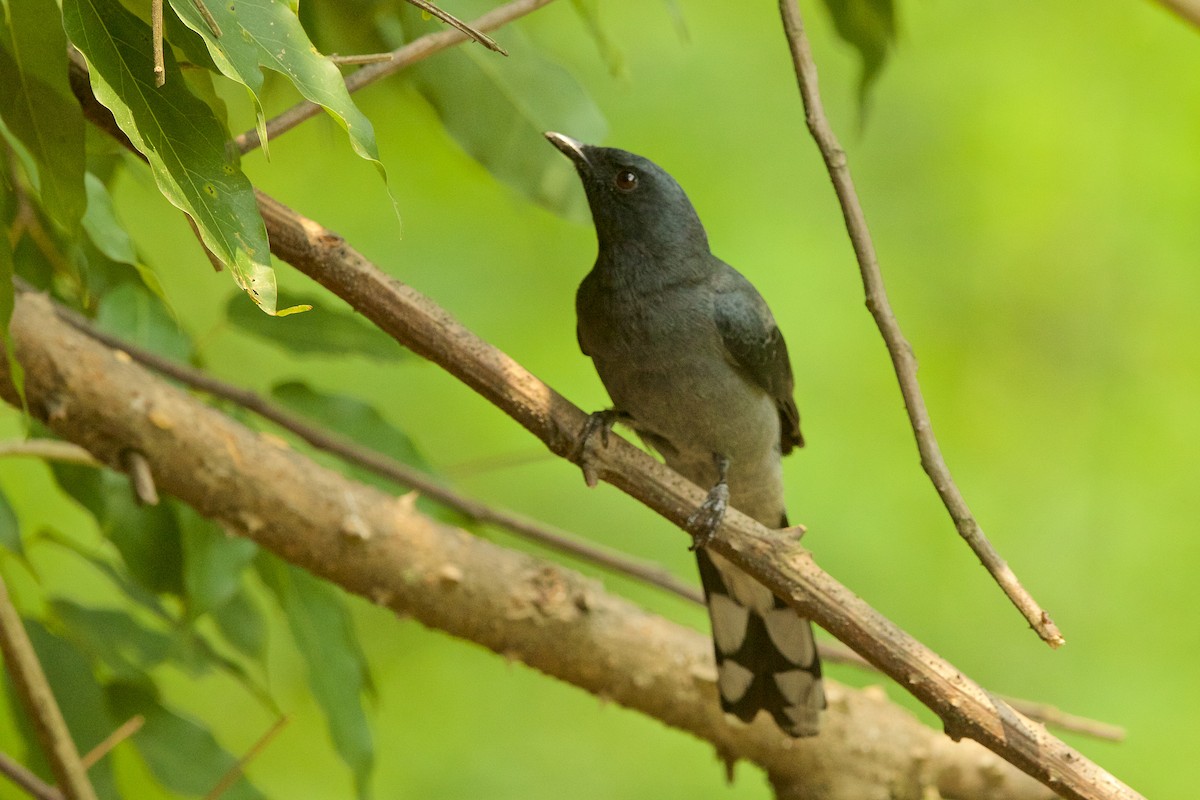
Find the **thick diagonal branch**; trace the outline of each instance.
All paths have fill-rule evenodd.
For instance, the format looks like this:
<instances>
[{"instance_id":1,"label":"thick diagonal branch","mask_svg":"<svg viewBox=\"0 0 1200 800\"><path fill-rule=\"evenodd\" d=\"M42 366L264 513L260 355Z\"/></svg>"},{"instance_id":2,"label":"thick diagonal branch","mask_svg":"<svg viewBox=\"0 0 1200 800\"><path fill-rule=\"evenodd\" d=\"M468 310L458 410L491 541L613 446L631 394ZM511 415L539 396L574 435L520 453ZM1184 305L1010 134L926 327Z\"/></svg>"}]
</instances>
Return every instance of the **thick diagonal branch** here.
<instances>
[{"instance_id":1,"label":"thick diagonal branch","mask_svg":"<svg viewBox=\"0 0 1200 800\"><path fill-rule=\"evenodd\" d=\"M1043 640L1053 647L1059 647L1064 640L1057 626L1021 584L1013 571L988 540L954 481L937 442L917 376L917 360L892 310L865 217L847 163L846 156L826 117L818 88L817 73L796 0L780 0L779 4L805 109L808 127L821 153L837 195L858 263L866 297L866 304L876 323L890 355L919 451L921 462L960 534L1013 603Z\"/></svg>"},{"instance_id":2,"label":"thick diagonal branch","mask_svg":"<svg viewBox=\"0 0 1200 800\"><path fill-rule=\"evenodd\" d=\"M422 515L412 503L350 480L249 429L62 322L42 295L20 294L11 325L31 412L112 467L120 468L122 453L133 448L144 455L160 488L284 558L377 603L485 647L709 741L726 760L747 759L764 767L780 797L852 800L886 794L899 800L919 800L937 791L964 800L1046 800L1052 793L972 742L953 743L886 700L881 691L829 686L830 707L821 737L799 743L784 735L765 716L752 726L728 722L717 704L710 641L703 635L648 613L573 571L491 543ZM0 392L10 403L17 400L5 364L0 361Z\"/></svg>"}]
</instances>

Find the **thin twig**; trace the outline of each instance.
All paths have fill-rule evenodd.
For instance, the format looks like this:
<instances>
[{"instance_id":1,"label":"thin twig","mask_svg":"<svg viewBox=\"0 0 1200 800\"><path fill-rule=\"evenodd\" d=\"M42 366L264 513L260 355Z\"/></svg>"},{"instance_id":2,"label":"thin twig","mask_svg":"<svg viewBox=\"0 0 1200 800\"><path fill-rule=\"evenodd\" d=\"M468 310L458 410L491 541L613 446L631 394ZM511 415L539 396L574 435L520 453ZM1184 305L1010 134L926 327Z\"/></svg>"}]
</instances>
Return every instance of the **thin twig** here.
<instances>
[{"instance_id":1,"label":"thin twig","mask_svg":"<svg viewBox=\"0 0 1200 800\"><path fill-rule=\"evenodd\" d=\"M162 87L165 83L164 37L163 26L163 0L151 0L151 18L154 66L153 71L156 87Z\"/></svg>"},{"instance_id":2,"label":"thin twig","mask_svg":"<svg viewBox=\"0 0 1200 800\"><path fill-rule=\"evenodd\" d=\"M660 588L689 601L701 601L699 590L660 567L589 542L584 542L557 528L507 510L494 508L442 485L427 474L377 452L360 446L334 433L313 425L270 402L257 393L222 381L205 372L173 361L95 328L82 316L56 304L55 309L60 318L90 337L126 354L135 361L196 389L231 401L293 433L311 445L412 489L478 522L495 525L525 539ZM18 277L16 284L20 291L29 291L32 287Z\"/></svg>"},{"instance_id":3,"label":"thin twig","mask_svg":"<svg viewBox=\"0 0 1200 800\"><path fill-rule=\"evenodd\" d=\"M13 605L4 581L0 578L0 646L13 687L20 698L29 716L58 785L66 800L96 800L96 794L88 779L86 770L80 760L79 754L18 612Z\"/></svg>"},{"instance_id":4,"label":"thin twig","mask_svg":"<svg viewBox=\"0 0 1200 800\"><path fill-rule=\"evenodd\" d=\"M219 38L222 36L222 31L217 21L202 0L193 0L193 4L201 15L213 35Z\"/></svg>"},{"instance_id":5,"label":"thin twig","mask_svg":"<svg viewBox=\"0 0 1200 800\"><path fill-rule=\"evenodd\" d=\"M1064 639L1057 626L1020 583L1015 574L990 543L954 482L938 445L917 377L917 363L910 344L905 338L890 305L868 226L848 167L846 155L828 122L819 93L817 70L796 0L780 0L779 4L806 113L807 125L820 151L835 189L859 266L868 307L879 329L891 358L921 457L921 463L951 516L956 528L1013 603L1043 640L1054 648L1063 644Z\"/></svg>"},{"instance_id":6,"label":"thin twig","mask_svg":"<svg viewBox=\"0 0 1200 800\"><path fill-rule=\"evenodd\" d=\"M391 61L368 65L346 77L345 81L348 91L353 92L447 48L469 40L467 35L457 30L445 30L423 36L393 51ZM554 0L514 0L482 16L470 24L476 31L491 31L540 8ZM268 139L272 139L322 112L322 107L310 101L303 101L269 120L265 126ZM244 154L261 145L257 129L251 129L234 138L234 144Z\"/></svg>"},{"instance_id":7,"label":"thin twig","mask_svg":"<svg viewBox=\"0 0 1200 800\"><path fill-rule=\"evenodd\" d=\"M143 455L134 449L126 451L122 460L124 469L129 477L137 504L144 506L155 506L159 504L159 499L153 476L148 463Z\"/></svg>"},{"instance_id":8,"label":"thin twig","mask_svg":"<svg viewBox=\"0 0 1200 800\"><path fill-rule=\"evenodd\" d=\"M395 55L391 52L386 52L382 53L361 54L353 55L343 55L331 54L328 56L329 60L339 66L344 66L370 64L384 62L392 60Z\"/></svg>"},{"instance_id":9,"label":"thin twig","mask_svg":"<svg viewBox=\"0 0 1200 800\"><path fill-rule=\"evenodd\" d=\"M145 720L144 716L139 714L133 716L117 728L80 759L85 768L89 769L101 760L116 747L143 727Z\"/></svg>"},{"instance_id":10,"label":"thin twig","mask_svg":"<svg viewBox=\"0 0 1200 800\"><path fill-rule=\"evenodd\" d=\"M63 800L63 796L56 788L49 785L23 765L4 753L0 751L0 772L6 776L26 793L37 800Z\"/></svg>"},{"instance_id":11,"label":"thin twig","mask_svg":"<svg viewBox=\"0 0 1200 800\"><path fill-rule=\"evenodd\" d=\"M28 440L20 440L0 441L0 457L12 456L21 457L31 457L46 460L88 466L100 466L95 458L83 448L70 442L52 439L32 439Z\"/></svg>"},{"instance_id":12,"label":"thin twig","mask_svg":"<svg viewBox=\"0 0 1200 800\"><path fill-rule=\"evenodd\" d=\"M424 0L408 0L409 3L419 8L456 29L488 49L506 56L508 52L489 36L465 23L437 6Z\"/></svg>"},{"instance_id":13,"label":"thin twig","mask_svg":"<svg viewBox=\"0 0 1200 800\"><path fill-rule=\"evenodd\" d=\"M205 796L205 800L216 800L235 784L242 776L247 765L253 761L279 733L290 720L290 716L284 715L279 717L263 735L252 745L222 777L210 792Z\"/></svg>"}]
</instances>

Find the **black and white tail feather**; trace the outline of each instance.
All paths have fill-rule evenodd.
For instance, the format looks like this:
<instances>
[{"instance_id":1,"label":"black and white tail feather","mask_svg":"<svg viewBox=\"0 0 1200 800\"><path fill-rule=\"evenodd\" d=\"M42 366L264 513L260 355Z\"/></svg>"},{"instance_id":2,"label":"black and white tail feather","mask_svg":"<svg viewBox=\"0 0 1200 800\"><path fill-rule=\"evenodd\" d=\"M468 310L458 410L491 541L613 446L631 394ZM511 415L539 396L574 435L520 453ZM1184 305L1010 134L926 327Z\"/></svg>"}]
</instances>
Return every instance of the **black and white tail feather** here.
<instances>
[{"instance_id":1,"label":"black and white tail feather","mask_svg":"<svg viewBox=\"0 0 1200 800\"><path fill-rule=\"evenodd\" d=\"M717 554L701 549L696 554L711 622L718 677L717 683L723 710L746 722L751 722L761 709L769 712L781 729L795 737L815 736L819 731L820 713L826 704L811 623L800 616L764 586Z\"/></svg>"}]
</instances>

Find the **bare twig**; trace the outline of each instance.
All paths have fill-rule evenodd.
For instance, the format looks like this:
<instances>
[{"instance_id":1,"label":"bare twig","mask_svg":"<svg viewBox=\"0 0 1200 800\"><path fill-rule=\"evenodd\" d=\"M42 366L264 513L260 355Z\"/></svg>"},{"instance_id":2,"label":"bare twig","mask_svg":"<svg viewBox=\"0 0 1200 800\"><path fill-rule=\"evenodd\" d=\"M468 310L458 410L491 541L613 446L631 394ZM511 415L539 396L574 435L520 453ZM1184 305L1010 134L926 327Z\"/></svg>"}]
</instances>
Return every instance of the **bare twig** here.
<instances>
[{"instance_id":1,"label":"bare twig","mask_svg":"<svg viewBox=\"0 0 1200 800\"><path fill-rule=\"evenodd\" d=\"M14 440L0 442L0 457L11 456L21 456L86 466L100 466L90 453L73 443L52 439L32 439L30 440Z\"/></svg>"},{"instance_id":2,"label":"bare twig","mask_svg":"<svg viewBox=\"0 0 1200 800\"><path fill-rule=\"evenodd\" d=\"M222 777L210 792L205 796L205 800L216 800L233 786L244 773L246 766L252 762L270 743L290 720L290 716L284 715L278 718L263 734L236 762Z\"/></svg>"},{"instance_id":3,"label":"bare twig","mask_svg":"<svg viewBox=\"0 0 1200 800\"><path fill-rule=\"evenodd\" d=\"M423 36L393 51L391 61L368 65L346 77L347 90L353 92L447 48L469 40L467 35L457 30L446 30ZM469 26L478 31L491 31L540 8L554 0L513 0L474 20ZM322 107L310 101L303 101L268 121L265 126L268 138L272 139L322 112ZM234 143L243 154L261 146L257 129L251 129L234 138Z\"/></svg>"},{"instance_id":4,"label":"bare twig","mask_svg":"<svg viewBox=\"0 0 1200 800\"><path fill-rule=\"evenodd\" d=\"M345 55L329 54L328 59L339 66L361 65L377 63L389 61L394 58L394 53L390 52L378 53L351 55Z\"/></svg>"},{"instance_id":5,"label":"bare twig","mask_svg":"<svg viewBox=\"0 0 1200 800\"><path fill-rule=\"evenodd\" d=\"M779 5L792 56L809 129L820 151L835 189L858 262L866 296L866 304L875 320L891 358L921 457L921 463L951 516L957 529L1006 594L1043 640L1054 648L1065 642L1057 626L1020 583L1015 574L990 543L954 482L938 445L917 377L917 363L910 344L905 338L891 308L866 220L842 149L825 115L818 87L817 71L796 0L780 0Z\"/></svg>"},{"instance_id":6,"label":"bare twig","mask_svg":"<svg viewBox=\"0 0 1200 800\"><path fill-rule=\"evenodd\" d=\"M1159 4L1171 11L1183 19L1200 28L1200 0L1156 0Z\"/></svg>"},{"instance_id":7,"label":"bare twig","mask_svg":"<svg viewBox=\"0 0 1200 800\"><path fill-rule=\"evenodd\" d=\"M146 718L139 714L133 716L113 731L80 759L85 768L89 769L119 745L143 727Z\"/></svg>"},{"instance_id":8,"label":"bare twig","mask_svg":"<svg viewBox=\"0 0 1200 800\"><path fill-rule=\"evenodd\" d=\"M193 0L193 3L214 36L219 38L223 35L220 26L215 18L202 0Z\"/></svg>"},{"instance_id":9,"label":"bare twig","mask_svg":"<svg viewBox=\"0 0 1200 800\"><path fill-rule=\"evenodd\" d=\"M506 56L508 52L489 36L464 22L435 5L424 0L408 0L408 2L456 29L488 49Z\"/></svg>"},{"instance_id":10,"label":"bare twig","mask_svg":"<svg viewBox=\"0 0 1200 800\"><path fill-rule=\"evenodd\" d=\"M56 314L75 328L159 372L194 388L231 401L295 434L311 445L378 474L403 486L409 487L477 522L495 525L528 540L658 587L690 601L702 601L699 591L658 566L592 543L582 541L555 527L503 509L495 508L459 493L439 483L429 475L377 452L360 446L327 430L313 425L273 404L255 392L224 382L205 372L173 361L96 328L80 315L56 304ZM20 291L30 291L33 287L18 277L15 282Z\"/></svg>"},{"instance_id":11,"label":"bare twig","mask_svg":"<svg viewBox=\"0 0 1200 800\"><path fill-rule=\"evenodd\" d=\"M165 67L163 43L164 39L163 24L163 0L151 0L151 18L154 66L153 71L156 87L162 87L165 83Z\"/></svg>"},{"instance_id":12,"label":"bare twig","mask_svg":"<svg viewBox=\"0 0 1200 800\"><path fill-rule=\"evenodd\" d=\"M0 751L0 772L6 776L26 793L37 800L63 800L62 794L55 788L47 784L31 771L23 765L4 753Z\"/></svg>"},{"instance_id":13,"label":"bare twig","mask_svg":"<svg viewBox=\"0 0 1200 800\"><path fill-rule=\"evenodd\" d=\"M80 759L79 754L18 613L10 598L4 581L0 578L0 647L14 688L25 707L61 792L67 800L96 800L96 795Z\"/></svg>"},{"instance_id":14,"label":"bare twig","mask_svg":"<svg viewBox=\"0 0 1200 800\"><path fill-rule=\"evenodd\" d=\"M260 435L75 330L56 317L46 297L25 293L18 296L11 329L25 372L30 411L113 466L125 450L136 449L149 459L160 487L227 527L299 566L390 609L471 641L709 741L728 760L746 758L764 767L782 797L820 797L831 800L884 796L910 800L942 794L964 800L1047 800L1052 793L972 742L952 742L888 700L879 689L858 691L828 681L829 708L821 736L798 746L764 716L751 726L730 722L718 705L710 638L647 612L569 569L499 546L426 517L410 503L348 479ZM18 397L0 361L0 395L14 403ZM674 474L626 444L651 466L655 483ZM48 410L69 397L71 413L51 415ZM1024 720L1014 717L1012 737L1024 737ZM154 415L127 413L132 403L154 410ZM356 519L356 535L347 535L345 521L351 513ZM696 501L704 494L692 486L685 492ZM671 492L689 486L677 478Z\"/></svg>"}]
</instances>

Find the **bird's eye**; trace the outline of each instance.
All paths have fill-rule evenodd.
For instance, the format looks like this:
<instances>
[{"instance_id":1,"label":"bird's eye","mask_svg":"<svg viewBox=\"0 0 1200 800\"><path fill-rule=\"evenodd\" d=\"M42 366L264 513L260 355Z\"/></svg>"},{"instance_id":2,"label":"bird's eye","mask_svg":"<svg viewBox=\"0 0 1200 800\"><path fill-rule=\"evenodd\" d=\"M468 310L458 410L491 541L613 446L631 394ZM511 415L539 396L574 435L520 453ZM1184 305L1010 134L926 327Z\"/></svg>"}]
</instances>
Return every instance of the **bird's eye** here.
<instances>
[{"instance_id":1,"label":"bird's eye","mask_svg":"<svg viewBox=\"0 0 1200 800\"><path fill-rule=\"evenodd\" d=\"M618 172L614 179L614 184L617 189L623 192L629 192L635 189L638 183L638 176L633 170L625 169Z\"/></svg>"}]
</instances>

